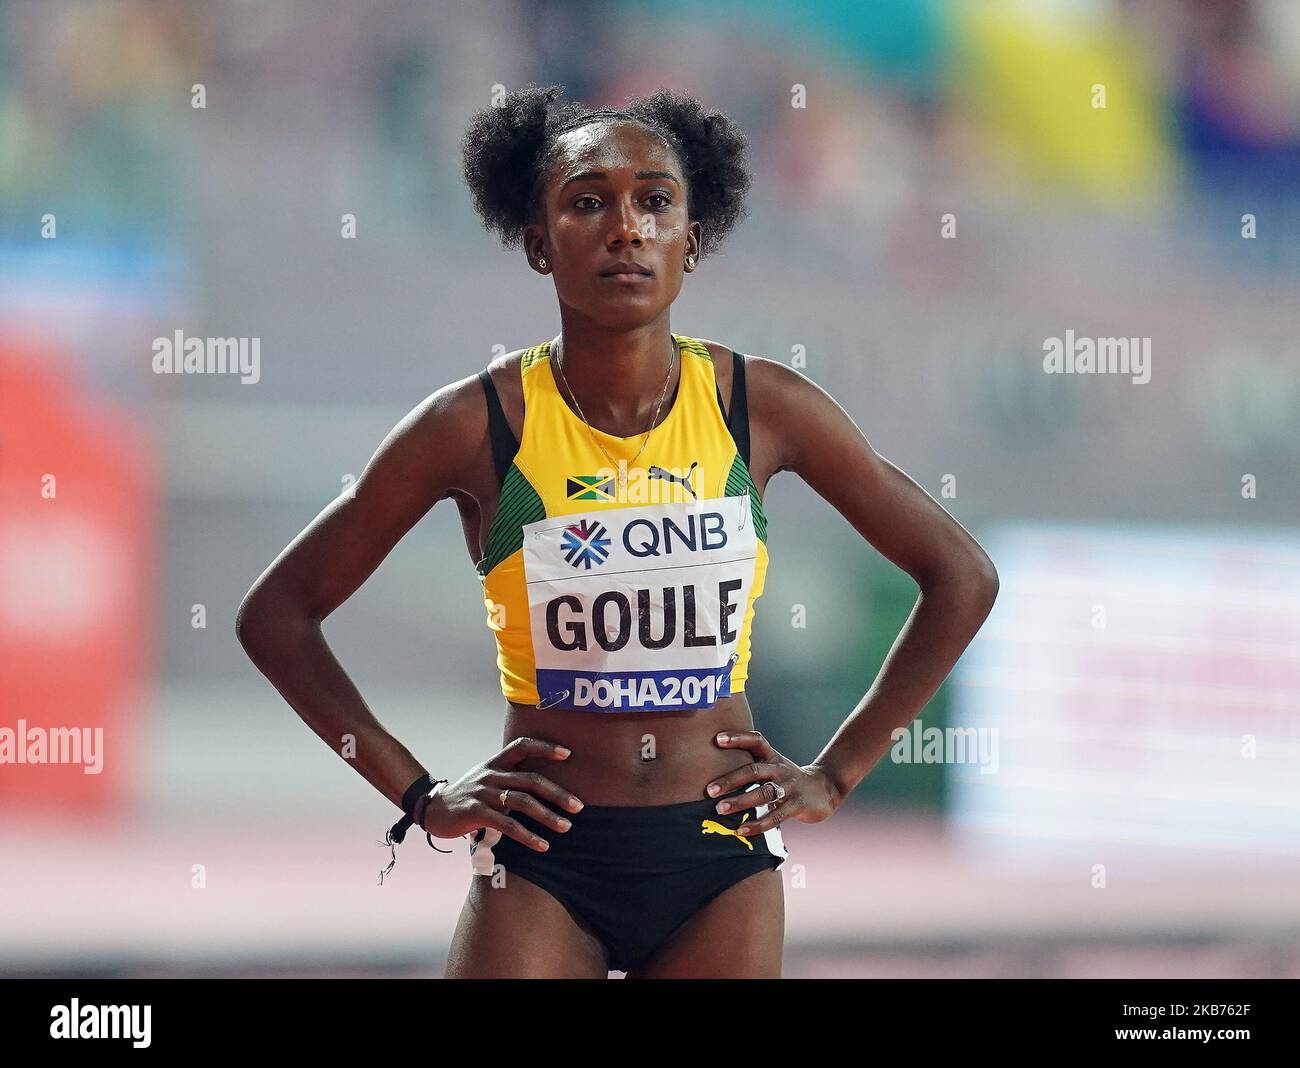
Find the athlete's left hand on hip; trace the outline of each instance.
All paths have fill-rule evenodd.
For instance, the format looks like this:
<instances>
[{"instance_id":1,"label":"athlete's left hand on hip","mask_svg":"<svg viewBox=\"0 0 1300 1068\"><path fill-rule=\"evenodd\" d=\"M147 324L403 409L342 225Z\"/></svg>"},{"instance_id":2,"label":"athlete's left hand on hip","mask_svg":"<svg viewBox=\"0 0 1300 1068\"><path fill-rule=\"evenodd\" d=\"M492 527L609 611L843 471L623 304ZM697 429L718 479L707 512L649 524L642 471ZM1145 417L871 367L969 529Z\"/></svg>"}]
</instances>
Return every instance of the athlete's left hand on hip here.
<instances>
[{"instance_id":1,"label":"athlete's left hand on hip","mask_svg":"<svg viewBox=\"0 0 1300 1068\"><path fill-rule=\"evenodd\" d=\"M726 798L722 812L729 814L767 804L769 810L759 819L747 821L738 828L738 833L748 836L762 833L792 819L814 824L828 818L837 808L837 790L823 769L814 765L802 767L777 752L759 731L734 731L721 733L715 737L715 744L723 748L743 748L755 756L754 762L719 777L708 784L706 791L711 797L718 797L754 783L766 784L757 789ZM784 791L784 795L776 801L777 783Z\"/></svg>"}]
</instances>

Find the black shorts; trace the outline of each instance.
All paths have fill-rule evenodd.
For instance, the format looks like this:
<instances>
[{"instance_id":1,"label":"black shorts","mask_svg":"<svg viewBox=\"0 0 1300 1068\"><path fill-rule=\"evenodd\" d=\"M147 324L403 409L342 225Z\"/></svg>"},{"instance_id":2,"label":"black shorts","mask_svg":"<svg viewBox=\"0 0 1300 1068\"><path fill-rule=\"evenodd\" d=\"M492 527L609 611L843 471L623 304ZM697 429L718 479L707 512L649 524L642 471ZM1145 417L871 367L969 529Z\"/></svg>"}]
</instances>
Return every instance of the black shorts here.
<instances>
[{"instance_id":1,"label":"black shorts","mask_svg":"<svg viewBox=\"0 0 1300 1068\"><path fill-rule=\"evenodd\" d=\"M721 815L715 810L720 797L660 806L587 806L577 813L564 813L573 825L564 833L537 822L521 811L511 811L512 817L548 841L550 849L542 853L505 836L490 847L478 843L482 830L471 839L471 859L480 874L503 871L507 881L513 873L542 888L562 904L579 923L594 932L609 953L609 968L627 973L663 946L674 932L717 895L750 874L779 867L788 856L779 827L754 836L736 835L735 829L768 813L767 804ZM722 796L734 796L762 785L753 784Z\"/></svg>"}]
</instances>

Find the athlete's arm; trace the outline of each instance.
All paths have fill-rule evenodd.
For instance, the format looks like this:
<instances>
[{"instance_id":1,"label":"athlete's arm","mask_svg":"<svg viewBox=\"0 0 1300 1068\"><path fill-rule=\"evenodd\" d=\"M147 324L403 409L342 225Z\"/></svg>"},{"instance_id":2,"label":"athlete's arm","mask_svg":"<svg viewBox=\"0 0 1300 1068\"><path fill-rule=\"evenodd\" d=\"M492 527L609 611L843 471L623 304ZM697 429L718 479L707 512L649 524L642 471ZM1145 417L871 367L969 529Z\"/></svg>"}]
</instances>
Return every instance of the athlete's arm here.
<instances>
[{"instance_id":1,"label":"athlete's arm","mask_svg":"<svg viewBox=\"0 0 1300 1068\"><path fill-rule=\"evenodd\" d=\"M815 762L833 781L842 801L890 747L890 732L911 722L938 689L991 610L999 585L995 566L974 538L925 490L875 450L852 419L826 391L799 372L775 361L751 357L747 366L752 427L769 438L765 444L777 461L776 470L792 470L843 516L871 546L914 579L920 590L918 601L870 689Z\"/></svg>"},{"instance_id":2,"label":"athlete's arm","mask_svg":"<svg viewBox=\"0 0 1300 1068\"><path fill-rule=\"evenodd\" d=\"M469 484L473 465L489 456L486 403L478 377L470 377L438 390L408 414L383 440L354 486L330 503L280 554L250 588L237 612L236 633L246 653L311 729L340 754L349 736L356 741L347 761L392 803L400 805L404 790L425 771L411 753L381 725L330 650L320 624L370 576L395 545L435 503ZM523 828L496 809L501 821L477 820L475 797L492 793L476 781L493 774L511 788L526 787L564 805L571 795L539 776L503 776L481 766L475 782L462 785L460 819L471 826L491 824L522 840ZM532 804L513 805L536 815Z\"/></svg>"}]
</instances>

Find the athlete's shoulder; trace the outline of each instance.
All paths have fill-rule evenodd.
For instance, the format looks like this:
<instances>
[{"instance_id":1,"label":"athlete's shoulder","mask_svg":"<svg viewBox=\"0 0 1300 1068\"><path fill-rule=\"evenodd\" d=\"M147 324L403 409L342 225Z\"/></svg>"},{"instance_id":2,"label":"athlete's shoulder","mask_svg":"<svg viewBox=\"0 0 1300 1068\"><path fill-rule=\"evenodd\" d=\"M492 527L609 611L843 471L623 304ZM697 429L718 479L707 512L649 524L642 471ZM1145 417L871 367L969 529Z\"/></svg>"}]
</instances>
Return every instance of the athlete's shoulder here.
<instances>
[{"instance_id":1,"label":"athlete's shoulder","mask_svg":"<svg viewBox=\"0 0 1300 1068\"><path fill-rule=\"evenodd\" d=\"M745 373L747 403L750 409L761 408L765 400L772 395L778 398L782 389L799 388L801 384L811 382L797 371L776 360L741 352ZM700 342L707 348L713 360L716 379L724 396L730 396L730 385L734 371L734 349L722 343L699 337Z\"/></svg>"},{"instance_id":2,"label":"athlete's shoulder","mask_svg":"<svg viewBox=\"0 0 1300 1068\"><path fill-rule=\"evenodd\" d=\"M511 374L518 375L523 357L542 347L538 345L519 348L495 357L486 364L486 369L493 375L494 381L500 374Z\"/></svg>"},{"instance_id":3,"label":"athlete's shoulder","mask_svg":"<svg viewBox=\"0 0 1300 1068\"><path fill-rule=\"evenodd\" d=\"M470 445L486 437L488 412L486 394L481 379L481 371L476 371L445 384L427 396L406 416L401 425L416 434L440 440L450 434L455 434ZM520 359L529 349L519 349L491 359L485 367L496 389L500 402L508 417L522 405L519 383Z\"/></svg>"},{"instance_id":4,"label":"athlete's shoulder","mask_svg":"<svg viewBox=\"0 0 1300 1068\"><path fill-rule=\"evenodd\" d=\"M763 463L762 457L779 457L772 461L772 472L792 468L794 448L811 422L825 419L839 409L837 402L820 386L800 371L779 360L744 352L745 396L752 441L751 454L760 468ZM722 355L727 367L726 377L719 375L720 387L730 409L732 367L729 353L725 349Z\"/></svg>"},{"instance_id":5,"label":"athlete's shoulder","mask_svg":"<svg viewBox=\"0 0 1300 1068\"><path fill-rule=\"evenodd\" d=\"M746 354L744 360L747 394L761 400L769 395L778 400L783 392L793 390L800 395L810 389L822 390L813 381L797 369L779 360L755 354Z\"/></svg>"},{"instance_id":6,"label":"athlete's shoulder","mask_svg":"<svg viewBox=\"0 0 1300 1068\"><path fill-rule=\"evenodd\" d=\"M720 376L725 375L729 379L733 370L734 354L737 350L723 343L703 338L694 338L707 349L713 361L715 369ZM758 365L774 365L780 369L785 366L772 360L746 353L741 353L747 374L757 366L759 373L768 374L767 369Z\"/></svg>"},{"instance_id":7,"label":"athlete's shoulder","mask_svg":"<svg viewBox=\"0 0 1300 1068\"><path fill-rule=\"evenodd\" d=\"M716 372L720 373L725 369L729 369L731 362L731 351L725 344L708 339L697 337L693 335L686 335L706 348L713 361Z\"/></svg>"}]
</instances>

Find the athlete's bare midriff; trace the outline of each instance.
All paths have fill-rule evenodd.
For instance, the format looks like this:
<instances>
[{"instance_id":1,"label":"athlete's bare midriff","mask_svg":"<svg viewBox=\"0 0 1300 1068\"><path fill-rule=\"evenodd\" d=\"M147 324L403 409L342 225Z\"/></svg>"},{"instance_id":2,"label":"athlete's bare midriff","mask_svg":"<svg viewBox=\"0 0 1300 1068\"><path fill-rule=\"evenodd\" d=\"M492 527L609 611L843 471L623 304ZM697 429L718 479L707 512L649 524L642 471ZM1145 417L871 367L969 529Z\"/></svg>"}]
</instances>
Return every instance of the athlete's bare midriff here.
<instances>
[{"instance_id":1,"label":"athlete's bare midriff","mask_svg":"<svg viewBox=\"0 0 1300 1068\"><path fill-rule=\"evenodd\" d=\"M540 772L574 793L586 804L622 806L671 804L706 799L705 786L715 778L752 761L748 751L718 747L713 739L723 730L753 730L753 720L744 692L719 700L712 708L678 712L629 712L615 713L532 708L508 701L503 742L525 735L563 744L573 752L565 761L524 761L519 770Z\"/></svg>"}]
</instances>

